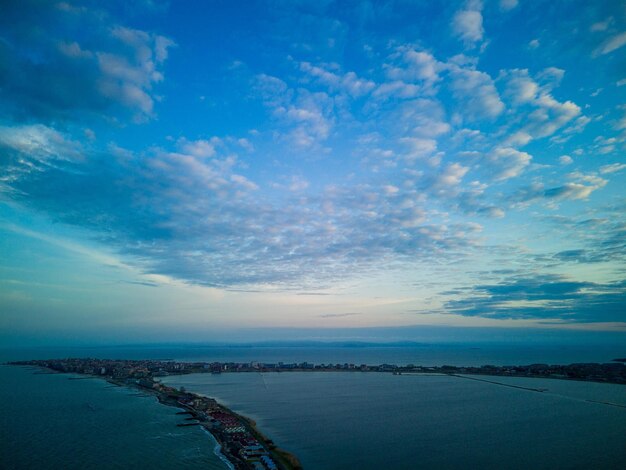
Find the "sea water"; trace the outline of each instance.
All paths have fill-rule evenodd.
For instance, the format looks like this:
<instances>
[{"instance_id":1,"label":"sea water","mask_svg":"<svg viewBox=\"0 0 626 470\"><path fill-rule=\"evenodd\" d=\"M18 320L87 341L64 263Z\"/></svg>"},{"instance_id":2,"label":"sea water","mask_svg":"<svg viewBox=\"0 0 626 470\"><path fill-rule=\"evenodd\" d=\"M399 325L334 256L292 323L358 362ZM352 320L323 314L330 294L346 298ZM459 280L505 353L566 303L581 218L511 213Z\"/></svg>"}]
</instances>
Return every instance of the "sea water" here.
<instances>
[{"instance_id":1,"label":"sea water","mask_svg":"<svg viewBox=\"0 0 626 470\"><path fill-rule=\"evenodd\" d=\"M296 454L306 469L418 469L517 468L521 469L588 468L621 469L626 467L626 387L620 385L544 379L492 377L487 379L529 388L548 389L542 393L529 390L441 375L396 375L372 372L306 372L197 374L165 377L163 382L212 397L256 421L260 429L280 446Z\"/></svg>"},{"instance_id":2,"label":"sea water","mask_svg":"<svg viewBox=\"0 0 626 470\"><path fill-rule=\"evenodd\" d=\"M384 363L402 365L412 364L430 366L453 365L458 366L505 365L523 365L535 363L566 364L581 362L608 362L626 354L626 346L613 344L584 347L572 345L522 344L460 344L418 344L406 346L341 346L332 345L320 347L294 346L285 347L273 346L266 347L239 345L224 346L220 345L201 345L113 347L49 348L0 349L0 361L8 361L73 357L87 357L117 359L170 359L184 361L256 362L277 363L306 362L318 364L342 364L346 363L363 364L380 364Z\"/></svg>"},{"instance_id":3,"label":"sea water","mask_svg":"<svg viewBox=\"0 0 626 470\"><path fill-rule=\"evenodd\" d=\"M50 374L34 368L0 365L0 469L116 469L139 468L164 469L180 468L187 469L227 469L225 465L214 452L216 442L210 435L198 427L177 427L184 417L175 413L181 410L159 404L153 396L142 395L135 390L114 386L100 379L68 374Z\"/></svg>"},{"instance_id":4,"label":"sea water","mask_svg":"<svg viewBox=\"0 0 626 470\"><path fill-rule=\"evenodd\" d=\"M398 376L375 373L314 373L232 374L169 377L164 379L215 398L258 421L261 429L300 458L306 469L343 468L625 468L626 409L585 401L589 399L625 404L625 386L553 380L496 378L500 381L522 380L549 391L544 394L448 377ZM176 409L159 404L154 397L138 396L137 391L111 386L101 379L71 380L69 374L41 374L27 368L0 365L0 468L225 468L225 464L214 454L215 440L197 427L176 427L182 420ZM380 364L460 365L601 362L624 356L624 348L532 345L458 345L387 347L290 347L192 346L5 349L0 352L0 361L74 357L145 359L170 359L186 361L285 362Z\"/></svg>"}]
</instances>

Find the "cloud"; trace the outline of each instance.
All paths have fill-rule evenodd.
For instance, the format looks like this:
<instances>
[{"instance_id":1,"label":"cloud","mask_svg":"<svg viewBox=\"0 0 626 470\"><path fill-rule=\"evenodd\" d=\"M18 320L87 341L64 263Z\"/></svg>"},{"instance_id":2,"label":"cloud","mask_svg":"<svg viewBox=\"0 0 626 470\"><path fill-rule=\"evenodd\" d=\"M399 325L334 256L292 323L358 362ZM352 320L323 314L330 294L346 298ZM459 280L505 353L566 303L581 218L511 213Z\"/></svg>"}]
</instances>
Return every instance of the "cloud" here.
<instances>
[{"instance_id":1,"label":"cloud","mask_svg":"<svg viewBox=\"0 0 626 470\"><path fill-rule=\"evenodd\" d=\"M318 66L314 66L308 62L300 62L300 70L304 72L311 77L333 90L337 90L348 94L353 97L359 97L368 93L375 87L374 81L359 78L354 72L348 72L342 75L336 74Z\"/></svg>"},{"instance_id":2,"label":"cloud","mask_svg":"<svg viewBox=\"0 0 626 470\"><path fill-rule=\"evenodd\" d=\"M581 108L572 101L558 102L551 93L552 88L558 85L564 74L563 70L554 67L550 67L543 70L537 77L538 81L533 79L527 69L515 69L501 72L499 81L505 81L505 91L503 96L514 106L525 113L524 125L515 132L511 133L506 141L510 145L525 145L534 139L551 136L577 117L575 124L567 129L567 133L574 133L582 131L590 119L581 115Z\"/></svg>"},{"instance_id":3,"label":"cloud","mask_svg":"<svg viewBox=\"0 0 626 470\"><path fill-rule=\"evenodd\" d=\"M505 96L509 97L513 104L518 105L532 102L536 99L540 89L539 85L535 81L531 79L527 70L514 69L509 71L508 70Z\"/></svg>"},{"instance_id":4,"label":"cloud","mask_svg":"<svg viewBox=\"0 0 626 470\"><path fill-rule=\"evenodd\" d=\"M519 151L512 148L496 148L487 155L486 161L488 164L485 170L490 173L492 178L497 181L501 181L516 177L521 174L526 167L530 164L532 157L528 153Z\"/></svg>"},{"instance_id":5,"label":"cloud","mask_svg":"<svg viewBox=\"0 0 626 470\"><path fill-rule=\"evenodd\" d=\"M410 46L402 46L397 48L392 55L388 58L388 62L384 64L385 75L395 83L403 83L416 84L422 94L428 94L434 92L433 86L440 80L440 72L446 67L434 57L430 52L422 50L418 50Z\"/></svg>"},{"instance_id":6,"label":"cloud","mask_svg":"<svg viewBox=\"0 0 626 470\"><path fill-rule=\"evenodd\" d=\"M562 165L569 165L573 163L573 159L568 155L563 155L559 157L559 163Z\"/></svg>"},{"instance_id":7,"label":"cloud","mask_svg":"<svg viewBox=\"0 0 626 470\"><path fill-rule=\"evenodd\" d=\"M66 9L57 8L53 3L42 3L26 0L20 3L19 15L23 21L11 22L17 3L6 5L8 9L0 22L4 40L0 42L0 86L3 90L3 99L6 110L15 118L35 117L45 121L76 119L91 115L109 118L112 112L119 115L130 114L133 119L140 121L154 117L154 86L163 80L162 68L168 51L174 44L171 40L162 36L115 24L115 20L106 12L84 8ZM37 34L29 34L26 29L37 30ZM67 41L67 37L80 39Z\"/></svg>"},{"instance_id":8,"label":"cloud","mask_svg":"<svg viewBox=\"0 0 626 470\"><path fill-rule=\"evenodd\" d=\"M500 97L492 79L487 73L454 64L449 64L449 68L452 81L450 85L453 95L456 99L460 113L471 121L483 119L495 119L504 111L505 107Z\"/></svg>"},{"instance_id":9,"label":"cloud","mask_svg":"<svg viewBox=\"0 0 626 470\"><path fill-rule=\"evenodd\" d=\"M353 316L358 316L363 314L356 312L350 312L348 313L343 313L325 314L319 315L319 317L324 318L339 318Z\"/></svg>"},{"instance_id":10,"label":"cloud","mask_svg":"<svg viewBox=\"0 0 626 470\"><path fill-rule=\"evenodd\" d=\"M482 8L482 1L471 1L467 3L466 9L460 10L456 12L453 18L451 26L454 34L468 46L473 47L477 42L482 41L484 33L483 25Z\"/></svg>"},{"instance_id":11,"label":"cloud","mask_svg":"<svg viewBox=\"0 0 626 470\"><path fill-rule=\"evenodd\" d=\"M500 9L504 11L508 11L513 9L517 7L518 5L518 0L500 0Z\"/></svg>"},{"instance_id":12,"label":"cloud","mask_svg":"<svg viewBox=\"0 0 626 470\"><path fill-rule=\"evenodd\" d=\"M621 281L603 284L585 281L573 281L564 276L552 275L536 275L532 277L511 277L497 284L476 285L462 299L450 300L445 303L445 310L450 313L467 316L476 316L501 319L510 319L557 320L567 322L626 322L626 281Z\"/></svg>"},{"instance_id":13,"label":"cloud","mask_svg":"<svg viewBox=\"0 0 626 470\"><path fill-rule=\"evenodd\" d=\"M241 148L236 139L216 138L199 140L179 139L170 148L151 148L142 152L133 152L115 147L103 152L76 147L63 133L48 127L4 128L0 133L0 154L6 173L1 183L5 197L46 214L54 220L85 229L145 273L160 274L202 285L228 287L265 284L315 286L361 272L366 272L382 259L393 260L398 263L413 263L437 257L441 259L475 243L476 224L430 222L426 201L417 189L391 184L359 184L327 188L323 193L312 196L302 192L307 188L294 179L296 193L286 188L280 199L265 197L258 189L259 185L239 164L237 153ZM445 166L437 178L424 186L434 195L438 188L457 187L468 169L454 163Z\"/></svg>"},{"instance_id":14,"label":"cloud","mask_svg":"<svg viewBox=\"0 0 626 470\"><path fill-rule=\"evenodd\" d=\"M552 199L552 198L557 199L570 200L585 199L589 197L592 192L596 190L600 186L590 185L586 185L579 183L567 183L562 186L548 189L543 194L545 198Z\"/></svg>"},{"instance_id":15,"label":"cloud","mask_svg":"<svg viewBox=\"0 0 626 470\"><path fill-rule=\"evenodd\" d=\"M397 81L386 82L379 85L373 93L374 97L387 99L392 97L397 98L413 98L419 95L421 91L420 87L416 85L406 83L400 80L395 80Z\"/></svg>"},{"instance_id":16,"label":"cloud","mask_svg":"<svg viewBox=\"0 0 626 470\"><path fill-rule=\"evenodd\" d=\"M284 126L281 132L283 138L300 148L309 148L321 145L329 136L334 123L334 103L330 96L323 92L312 92L304 88L292 89L283 81L276 77L263 74L256 76L256 89L259 93L265 105L270 111L273 117Z\"/></svg>"},{"instance_id":17,"label":"cloud","mask_svg":"<svg viewBox=\"0 0 626 470\"><path fill-rule=\"evenodd\" d=\"M623 32L612 36L603 42L603 44L596 49L594 51L593 55L595 56L608 54L626 45L626 32Z\"/></svg>"},{"instance_id":18,"label":"cloud","mask_svg":"<svg viewBox=\"0 0 626 470\"><path fill-rule=\"evenodd\" d=\"M603 174L608 174L618 172L622 170L626 169L626 164L619 163L615 163L613 164L605 165L601 167L600 168L600 173Z\"/></svg>"},{"instance_id":19,"label":"cloud","mask_svg":"<svg viewBox=\"0 0 626 470\"><path fill-rule=\"evenodd\" d=\"M594 23L590 26L590 31L594 32L603 31L607 30L612 23L613 21L613 17L610 17L602 21Z\"/></svg>"},{"instance_id":20,"label":"cloud","mask_svg":"<svg viewBox=\"0 0 626 470\"><path fill-rule=\"evenodd\" d=\"M535 183L516 192L511 198L515 203L524 203L535 202L542 199L547 200L561 201L566 200L585 200L594 192L604 187L609 181L594 174L583 174L578 172L574 172L568 175L568 178L574 180L558 186L547 188L541 183Z\"/></svg>"},{"instance_id":21,"label":"cloud","mask_svg":"<svg viewBox=\"0 0 626 470\"><path fill-rule=\"evenodd\" d=\"M414 161L415 159L424 158L432 155L437 149L437 141L434 139L429 139L410 137L405 137L400 139L401 144L405 145L406 151L404 154L405 158L409 161Z\"/></svg>"},{"instance_id":22,"label":"cloud","mask_svg":"<svg viewBox=\"0 0 626 470\"><path fill-rule=\"evenodd\" d=\"M460 184L463 178L468 172L469 168L463 166L458 163L452 163L447 165L443 171L438 175L436 182L436 186L445 188L457 186Z\"/></svg>"}]
</instances>

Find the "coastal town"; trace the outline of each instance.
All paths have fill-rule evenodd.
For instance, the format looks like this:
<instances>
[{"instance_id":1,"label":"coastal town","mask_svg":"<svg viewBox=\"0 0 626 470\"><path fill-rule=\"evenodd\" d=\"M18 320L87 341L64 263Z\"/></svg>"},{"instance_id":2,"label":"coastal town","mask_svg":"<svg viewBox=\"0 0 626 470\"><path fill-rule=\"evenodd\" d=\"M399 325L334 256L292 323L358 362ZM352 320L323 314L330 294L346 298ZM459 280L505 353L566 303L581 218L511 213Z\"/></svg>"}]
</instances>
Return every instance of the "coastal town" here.
<instances>
[{"instance_id":1,"label":"coastal town","mask_svg":"<svg viewBox=\"0 0 626 470\"><path fill-rule=\"evenodd\" d=\"M220 446L222 455L236 470L296 470L302 468L297 458L288 452L277 447L274 442L259 431L253 421L232 411L211 398L160 383L159 377L196 373L254 373L323 372L388 373L397 375L410 374L438 374L491 382L474 376L528 377L588 381L622 384L626 384L626 358L618 358L609 363L584 363L563 365L534 364L522 366L502 366L486 365L478 367L399 365L387 364L373 365L344 363L340 364L285 363L237 362L188 362L169 360L138 360L79 358L18 361L9 364L43 368L54 372L79 374L103 378L116 385L134 388L153 395L163 404L180 408L179 415L184 416L178 426L200 426L212 434ZM501 385L525 388L521 386L492 382ZM534 391L544 391L541 389L527 388Z\"/></svg>"},{"instance_id":2,"label":"coastal town","mask_svg":"<svg viewBox=\"0 0 626 470\"><path fill-rule=\"evenodd\" d=\"M566 365L532 364L528 365L509 365L459 366L447 365L435 366L382 364L372 365L347 363L327 364L315 364L307 362L296 363L230 362L189 362L169 360L137 360L80 358L38 360L13 362L10 364L39 366L58 371L93 375L120 380L156 379L163 376L196 373L207 373L218 374L223 373L268 372L334 372L338 371L349 372L384 372L397 374L422 373L455 375L459 374L518 377L546 378L626 384L626 358L619 358L607 363L577 363Z\"/></svg>"}]
</instances>

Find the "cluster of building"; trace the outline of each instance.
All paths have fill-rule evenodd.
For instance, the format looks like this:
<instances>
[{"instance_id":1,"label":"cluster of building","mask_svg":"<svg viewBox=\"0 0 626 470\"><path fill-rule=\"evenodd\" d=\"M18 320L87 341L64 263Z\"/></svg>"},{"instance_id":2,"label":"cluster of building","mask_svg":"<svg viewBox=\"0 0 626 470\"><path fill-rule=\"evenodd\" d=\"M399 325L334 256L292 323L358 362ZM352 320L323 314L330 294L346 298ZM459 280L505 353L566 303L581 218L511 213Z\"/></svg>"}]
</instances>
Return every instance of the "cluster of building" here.
<instances>
[{"instance_id":1,"label":"cluster of building","mask_svg":"<svg viewBox=\"0 0 626 470\"><path fill-rule=\"evenodd\" d=\"M113 383L141 388L155 394L162 403L186 409L183 413L191 415L186 423L178 426L201 425L213 434L222 447L222 452L237 470L255 470L296 469L301 468L294 456L276 448L273 442L258 432L252 423L212 399L167 386L158 381L158 377L172 374L237 372L334 371L389 372L396 374L413 373L480 375L557 378L626 384L626 359L616 359L610 363L582 363L566 365L533 364L524 366L499 366L487 365L479 367L438 366L430 367L411 365L401 366L390 364L373 365L337 364L286 363L186 362L163 360L131 360L84 358L68 358L66 359L20 361L11 364L45 367L55 371L102 376Z\"/></svg>"},{"instance_id":2,"label":"cluster of building","mask_svg":"<svg viewBox=\"0 0 626 470\"><path fill-rule=\"evenodd\" d=\"M151 388L159 393L162 401L175 400L177 405L187 410L197 422L213 434L222 447L222 451L236 468L241 469L268 470L275 470L279 468L272 456L269 448L274 447L272 441L263 437L243 418L217 403L214 399L175 389L157 382L139 379L138 385L147 388Z\"/></svg>"},{"instance_id":3,"label":"cluster of building","mask_svg":"<svg viewBox=\"0 0 626 470\"><path fill-rule=\"evenodd\" d=\"M502 366L486 365L479 367L464 367L447 365L430 367L418 366L412 364L401 366L390 364L371 365L347 363L339 364L316 364L305 362L298 363L226 362L187 362L160 360L115 360L86 358L88 359L63 359L28 362L64 372L71 372L104 376L119 380L149 378L170 375L193 373L253 372L324 371L354 371L369 372L418 373L467 374L557 378L617 383L626 383L626 359L618 359L609 363L580 363L565 365L534 364L519 366Z\"/></svg>"},{"instance_id":4,"label":"cluster of building","mask_svg":"<svg viewBox=\"0 0 626 470\"><path fill-rule=\"evenodd\" d=\"M164 404L185 409L180 413L191 415L185 422L177 426L202 426L212 434L221 446L222 452L237 470L288 470L300 468L295 457L282 451L283 456L289 456L288 462L278 463L273 455L278 451L274 443L258 432L250 422L220 404L213 399L168 386L156 380L155 377L171 374L182 374L192 372L222 371L222 365L203 363L185 363L172 361L85 359L67 359L22 361L11 364L43 367L60 372L101 376L113 383L139 388L155 394L159 401Z\"/></svg>"},{"instance_id":5,"label":"cluster of building","mask_svg":"<svg viewBox=\"0 0 626 470\"><path fill-rule=\"evenodd\" d=\"M528 377L580 380L626 384L626 361L617 360L610 363L579 363L564 365L535 364L519 366L501 366L487 365L479 367L466 367L446 366L426 368L422 367L415 368L412 370L443 373L448 374L465 374L499 376Z\"/></svg>"}]
</instances>

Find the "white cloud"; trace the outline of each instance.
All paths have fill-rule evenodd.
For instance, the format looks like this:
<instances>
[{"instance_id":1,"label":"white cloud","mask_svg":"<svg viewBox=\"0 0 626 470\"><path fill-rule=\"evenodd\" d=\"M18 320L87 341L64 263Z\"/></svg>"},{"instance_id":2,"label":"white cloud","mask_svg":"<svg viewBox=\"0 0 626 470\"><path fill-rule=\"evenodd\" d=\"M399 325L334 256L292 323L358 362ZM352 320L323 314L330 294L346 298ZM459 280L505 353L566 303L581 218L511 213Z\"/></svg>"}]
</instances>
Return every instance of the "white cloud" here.
<instances>
[{"instance_id":1,"label":"white cloud","mask_svg":"<svg viewBox=\"0 0 626 470\"><path fill-rule=\"evenodd\" d=\"M461 182L463 178L469 170L469 168L463 166L458 163L452 163L447 165L443 171L437 176L436 186L443 187L451 187L458 186Z\"/></svg>"},{"instance_id":2,"label":"white cloud","mask_svg":"<svg viewBox=\"0 0 626 470\"><path fill-rule=\"evenodd\" d=\"M42 162L52 159L63 160L80 159L80 145L76 142L67 139L65 136L54 129L43 125L38 124L10 127L0 126L0 145L7 147L23 155L30 160L34 160Z\"/></svg>"},{"instance_id":3,"label":"white cloud","mask_svg":"<svg viewBox=\"0 0 626 470\"><path fill-rule=\"evenodd\" d=\"M433 139L427 139L411 137L405 137L400 139L400 142L409 150L404 154L406 159L410 161L420 158L424 158L430 156L437 150L437 141Z\"/></svg>"},{"instance_id":4,"label":"white cloud","mask_svg":"<svg viewBox=\"0 0 626 470\"><path fill-rule=\"evenodd\" d=\"M373 81L359 78L354 72L348 72L342 75L331 72L319 66L315 66L308 62L302 62L300 65L300 70L332 89L344 92L354 97L362 96L370 92L376 85Z\"/></svg>"},{"instance_id":5,"label":"white cloud","mask_svg":"<svg viewBox=\"0 0 626 470\"><path fill-rule=\"evenodd\" d=\"M128 107L139 109L140 113L136 118L141 119L152 117L154 101L150 93L152 85L163 80L163 76L158 67L167 57L167 49L175 44L174 42L164 37L147 33L143 31L118 26L111 29L111 36L126 45L129 49L130 54L123 55L118 53L104 52L97 52L96 55L99 67L102 74L99 80L99 90L104 96L118 100Z\"/></svg>"},{"instance_id":6,"label":"white cloud","mask_svg":"<svg viewBox=\"0 0 626 470\"><path fill-rule=\"evenodd\" d=\"M612 52L626 45L626 32L622 32L613 36L609 38L600 46L594 51L594 56L600 55L604 55Z\"/></svg>"},{"instance_id":7,"label":"white cloud","mask_svg":"<svg viewBox=\"0 0 626 470\"><path fill-rule=\"evenodd\" d=\"M302 191L308 188L309 186L309 182L305 179L299 176L293 176L290 183L288 187L290 191L296 192L298 191Z\"/></svg>"},{"instance_id":8,"label":"white cloud","mask_svg":"<svg viewBox=\"0 0 626 470\"><path fill-rule=\"evenodd\" d=\"M609 17L603 21L594 23L590 27L590 31L596 32L600 31L604 31L607 30L610 25L613 21L613 17Z\"/></svg>"},{"instance_id":9,"label":"white cloud","mask_svg":"<svg viewBox=\"0 0 626 470\"><path fill-rule=\"evenodd\" d=\"M503 112L505 108L504 104L501 100L497 90L491 77L486 73L468 68L460 67L454 64L449 64L452 80L451 87L454 96L458 101L458 111L470 120L487 119L493 119L499 116Z\"/></svg>"},{"instance_id":10,"label":"white cloud","mask_svg":"<svg viewBox=\"0 0 626 470\"><path fill-rule=\"evenodd\" d=\"M532 136L524 131L517 131L508 136L504 141L504 144L510 146L517 146L521 147L526 145L532 141Z\"/></svg>"},{"instance_id":11,"label":"white cloud","mask_svg":"<svg viewBox=\"0 0 626 470\"><path fill-rule=\"evenodd\" d=\"M505 96L509 97L513 103L517 105L531 102L536 99L537 96L540 89L538 84L530 78L528 70L524 69L512 69L507 74L507 81L506 85Z\"/></svg>"},{"instance_id":12,"label":"white cloud","mask_svg":"<svg viewBox=\"0 0 626 470\"><path fill-rule=\"evenodd\" d=\"M594 174L585 174L578 172L574 172L567 175L573 182L567 182L559 186L553 187L546 189L544 185L536 182L520 192L512 198L523 205L533 202L542 201L586 200L594 192L604 187L608 181Z\"/></svg>"},{"instance_id":13,"label":"white cloud","mask_svg":"<svg viewBox=\"0 0 626 470\"><path fill-rule=\"evenodd\" d=\"M565 74L565 70L555 67L547 67L540 72L537 76L538 80L539 80L543 83L544 89L548 88L552 88L558 86L562 80Z\"/></svg>"},{"instance_id":14,"label":"white cloud","mask_svg":"<svg viewBox=\"0 0 626 470\"><path fill-rule=\"evenodd\" d=\"M585 116L581 116L574 120L574 122L570 126L564 129L563 133L568 134L573 134L582 132L587 125L591 122L591 118Z\"/></svg>"},{"instance_id":15,"label":"white cloud","mask_svg":"<svg viewBox=\"0 0 626 470\"><path fill-rule=\"evenodd\" d=\"M569 165L573 163L573 159L568 155L563 155L559 157L559 163L562 165Z\"/></svg>"},{"instance_id":16,"label":"white cloud","mask_svg":"<svg viewBox=\"0 0 626 470\"><path fill-rule=\"evenodd\" d=\"M334 102L328 94L323 92L311 92L302 88L296 90L290 89L284 81L272 76L261 74L256 77L256 88L259 92L264 103L271 112L272 116L286 127L280 131L280 136L287 139L291 143L302 148L312 147L321 143L327 139L333 126L333 120Z\"/></svg>"},{"instance_id":17,"label":"white cloud","mask_svg":"<svg viewBox=\"0 0 626 470\"><path fill-rule=\"evenodd\" d=\"M577 200L586 199L599 187L591 185L586 185L579 183L565 183L563 186L546 191L547 197L566 200Z\"/></svg>"},{"instance_id":18,"label":"white cloud","mask_svg":"<svg viewBox=\"0 0 626 470\"><path fill-rule=\"evenodd\" d=\"M513 9L517 7L518 5L518 0L500 0L500 9L504 11L508 11Z\"/></svg>"},{"instance_id":19,"label":"white cloud","mask_svg":"<svg viewBox=\"0 0 626 470\"><path fill-rule=\"evenodd\" d=\"M401 46L396 49L395 52L388 57L388 61L383 67L389 82L383 84L376 90L376 94L384 95L393 92L398 97L416 96L418 92L423 95L431 95L437 92L435 86L440 80L440 72L445 69L445 65L435 59L433 55L426 51L421 51L409 46Z\"/></svg>"},{"instance_id":20,"label":"white cloud","mask_svg":"<svg viewBox=\"0 0 626 470\"><path fill-rule=\"evenodd\" d=\"M486 161L488 164L486 171L490 173L493 179L497 181L503 181L520 175L529 164L532 158L528 153L519 151L512 148L502 147L504 148L496 148L487 155Z\"/></svg>"},{"instance_id":21,"label":"white cloud","mask_svg":"<svg viewBox=\"0 0 626 470\"><path fill-rule=\"evenodd\" d=\"M534 39L530 41L529 44L528 44L531 49L535 49L539 47L540 46L540 42L538 39Z\"/></svg>"},{"instance_id":22,"label":"white cloud","mask_svg":"<svg viewBox=\"0 0 626 470\"><path fill-rule=\"evenodd\" d=\"M536 102L539 108L529 115L531 123L528 128L532 130L532 134L538 137L545 137L551 135L581 112L580 107L571 101L567 101L563 103L557 101L550 94L544 94L539 96Z\"/></svg>"},{"instance_id":23,"label":"white cloud","mask_svg":"<svg viewBox=\"0 0 626 470\"><path fill-rule=\"evenodd\" d=\"M179 142L179 146L182 152L201 158L211 157L215 155L215 144L219 142L219 139L214 138L212 141L202 140L190 141L183 139Z\"/></svg>"},{"instance_id":24,"label":"white cloud","mask_svg":"<svg viewBox=\"0 0 626 470\"><path fill-rule=\"evenodd\" d=\"M372 93L374 97L381 97L386 98L390 97L403 98L412 98L418 96L420 93L420 87L416 85L406 83L400 80L396 80L389 82L383 83L377 87L375 91Z\"/></svg>"},{"instance_id":25,"label":"white cloud","mask_svg":"<svg viewBox=\"0 0 626 470\"><path fill-rule=\"evenodd\" d=\"M482 7L482 2L472 1L474 2L468 2L466 9L457 11L454 16L452 22L452 29L455 35L459 37L466 45L473 47L476 42L482 41L484 33L483 24L483 19L481 11Z\"/></svg>"},{"instance_id":26,"label":"white cloud","mask_svg":"<svg viewBox=\"0 0 626 470\"><path fill-rule=\"evenodd\" d=\"M439 63L430 53L408 49L404 54L404 59L410 66L407 72L410 78L417 80L423 80L429 82L434 82L439 79L438 72L441 68Z\"/></svg>"},{"instance_id":27,"label":"white cloud","mask_svg":"<svg viewBox=\"0 0 626 470\"><path fill-rule=\"evenodd\" d=\"M293 141L298 145L304 147L310 146L325 140L329 135L332 125L329 113L329 108L333 106L328 96L324 93L317 93L311 94L307 92L302 92L294 103L285 108L276 108L275 115L286 119L287 122L296 125L292 133Z\"/></svg>"},{"instance_id":28,"label":"white cloud","mask_svg":"<svg viewBox=\"0 0 626 470\"><path fill-rule=\"evenodd\" d=\"M230 178L233 182L239 185L245 189L249 191L253 191L258 189L258 185L246 178L245 176L237 174L233 174Z\"/></svg>"},{"instance_id":29,"label":"white cloud","mask_svg":"<svg viewBox=\"0 0 626 470\"><path fill-rule=\"evenodd\" d=\"M398 193L399 192L399 188L397 186L391 185L384 185L382 188L383 192L388 196L394 195Z\"/></svg>"},{"instance_id":30,"label":"white cloud","mask_svg":"<svg viewBox=\"0 0 626 470\"><path fill-rule=\"evenodd\" d=\"M581 107L570 101L560 102L555 99L550 92L555 83L559 82L564 72L560 69L552 67L540 72L539 77L545 82L541 86L534 80L530 76L527 69L515 69L501 73L500 79L506 82L504 96L508 98L512 104L529 106L534 109L524 117L525 124L506 139L509 145L525 145L533 139L550 136L581 114ZM573 125L566 129L565 133L570 134L581 132L590 121L589 117L579 116Z\"/></svg>"},{"instance_id":31,"label":"white cloud","mask_svg":"<svg viewBox=\"0 0 626 470\"><path fill-rule=\"evenodd\" d=\"M600 168L600 173L603 174L608 174L613 173L626 169L626 164L620 163L615 163L613 164L605 165L601 167Z\"/></svg>"}]
</instances>

